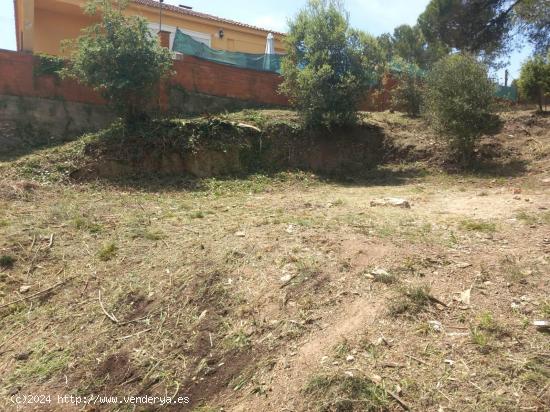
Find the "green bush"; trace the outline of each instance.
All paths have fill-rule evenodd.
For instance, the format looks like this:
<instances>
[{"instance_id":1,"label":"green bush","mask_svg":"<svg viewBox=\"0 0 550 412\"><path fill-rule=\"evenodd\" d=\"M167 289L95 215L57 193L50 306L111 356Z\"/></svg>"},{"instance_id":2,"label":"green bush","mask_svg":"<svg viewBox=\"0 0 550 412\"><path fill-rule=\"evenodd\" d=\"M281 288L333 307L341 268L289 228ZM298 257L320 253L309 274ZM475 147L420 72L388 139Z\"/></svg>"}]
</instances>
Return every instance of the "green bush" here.
<instances>
[{"instance_id":1,"label":"green bush","mask_svg":"<svg viewBox=\"0 0 550 412\"><path fill-rule=\"evenodd\" d=\"M102 15L101 21L83 30L83 34L76 40L65 42L64 47L69 49L71 56L69 66L62 72L64 76L72 77L85 84L99 91L121 117L128 123L146 117L146 113L150 110L160 81L171 73L172 61L170 51L160 46L158 39L149 30L146 20L140 17L125 17L122 11L128 1L93 0L88 3L85 10L91 16Z\"/></svg>"},{"instance_id":2,"label":"green bush","mask_svg":"<svg viewBox=\"0 0 550 412\"><path fill-rule=\"evenodd\" d=\"M539 107L539 111L543 111L544 95L550 92L550 57L544 58L541 56L535 56L524 63L521 68L518 84L519 91L521 96L533 101L537 101Z\"/></svg>"},{"instance_id":3,"label":"green bush","mask_svg":"<svg viewBox=\"0 0 550 412\"><path fill-rule=\"evenodd\" d=\"M281 87L281 92L287 95L293 105L299 111L307 127L327 127L340 126L352 123L356 120L356 113L359 102L375 79L377 55L381 58L382 54L372 43L377 43L375 38L350 28L347 15L339 0L310 0L307 4L289 24L290 28L286 41L288 53L283 61L282 70L284 81Z\"/></svg>"},{"instance_id":4,"label":"green bush","mask_svg":"<svg viewBox=\"0 0 550 412\"><path fill-rule=\"evenodd\" d=\"M424 95L425 113L434 129L448 140L449 146L453 155L459 157L464 165L469 165L473 159L474 150L476 141L484 134L494 132L498 123L496 116L492 114L493 110L495 86L488 76L486 66L478 62L473 56L465 54L455 54L444 58L435 64L433 69L428 76Z\"/></svg>"},{"instance_id":5,"label":"green bush","mask_svg":"<svg viewBox=\"0 0 550 412\"><path fill-rule=\"evenodd\" d=\"M411 69L403 70L402 72L398 77L398 82L396 86L392 91L392 108L395 110L405 111L409 116L415 117L420 114L421 108L423 89L423 83L424 81L418 73L420 69L416 65L412 65Z\"/></svg>"}]
</instances>

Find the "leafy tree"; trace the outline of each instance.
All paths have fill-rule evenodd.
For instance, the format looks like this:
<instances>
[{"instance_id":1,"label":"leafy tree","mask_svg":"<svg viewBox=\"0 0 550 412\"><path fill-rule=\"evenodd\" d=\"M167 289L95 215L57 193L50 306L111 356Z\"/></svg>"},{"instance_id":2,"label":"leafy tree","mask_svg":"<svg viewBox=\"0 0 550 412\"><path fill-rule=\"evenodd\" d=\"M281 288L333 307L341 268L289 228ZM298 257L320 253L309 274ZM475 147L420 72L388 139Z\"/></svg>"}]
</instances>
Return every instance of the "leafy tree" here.
<instances>
[{"instance_id":1,"label":"leafy tree","mask_svg":"<svg viewBox=\"0 0 550 412\"><path fill-rule=\"evenodd\" d=\"M464 165L470 164L473 157L475 142L485 133L493 132L497 123L494 115L492 115L494 98L495 86L488 76L487 67L478 61L472 55L462 54L455 54L444 58L435 64L433 69L428 76L424 96L424 107L427 116L435 130L447 138L452 153L460 157Z\"/></svg>"},{"instance_id":2,"label":"leafy tree","mask_svg":"<svg viewBox=\"0 0 550 412\"><path fill-rule=\"evenodd\" d=\"M522 65L518 82L518 86L520 94L538 102L539 111L543 112L543 106L545 94L550 92L550 56L545 58L541 56L536 56L527 61Z\"/></svg>"},{"instance_id":3,"label":"leafy tree","mask_svg":"<svg viewBox=\"0 0 550 412\"><path fill-rule=\"evenodd\" d=\"M515 9L516 13L516 22L519 27L521 33L525 34L527 38L534 48L535 54L543 55L550 50L550 0L523 0L517 4Z\"/></svg>"},{"instance_id":4,"label":"leafy tree","mask_svg":"<svg viewBox=\"0 0 550 412\"><path fill-rule=\"evenodd\" d=\"M440 58L448 54L450 50L440 42L428 43L422 32L418 26L401 25L394 29L393 34L386 33L378 36L378 42L389 62L395 59L401 59L409 63L414 64L423 69L428 69Z\"/></svg>"},{"instance_id":5,"label":"leafy tree","mask_svg":"<svg viewBox=\"0 0 550 412\"><path fill-rule=\"evenodd\" d=\"M509 42L509 36L512 28L511 9L508 4L509 0L431 0L425 10L418 18L418 24L429 43L440 42L452 49L471 53L482 57L486 62L490 62L507 51L506 47Z\"/></svg>"},{"instance_id":6,"label":"leafy tree","mask_svg":"<svg viewBox=\"0 0 550 412\"><path fill-rule=\"evenodd\" d=\"M374 39L350 28L347 14L344 10L340 0L309 0L307 4L289 24L289 30L286 40L288 53L283 61L282 70L284 79L280 90L289 97L290 101L302 116L308 127L329 127L349 124L355 121L358 104L371 83L375 81L377 68L372 56L383 56L376 48Z\"/></svg>"},{"instance_id":7,"label":"leafy tree","mask_svg":"<svg viewBox=\"0 0 550 412\"><path fill-rule=\"evenodd\" d=\"M170 52L159 44L158 39L149 31L146 20L140 17L125 17L122 12L128 0L118 0L113 3L109 0L95 0L88 3L85 10L88 15L101 15L101 21L83 30L83 34L75 40L67 42L63 45L71 51L69 66L62 72L66 76L71 77L99 91L121 117L130 122L145 118L160 81L171 73L172 61Z\"/></svg>"},{"instance_id":8,"label":"leafy tree","mask_svg":"<svg viewBox=\"0 0 550 412\"><path fill-rule=\"evenodd\" d=\"M428 42L432 43L438 41L453 49L469 52L481 57L488 63L494 63L499 56L508 54L512 50L511 41L515 34L524 34L533 45L537 54L545 54L550 46L550 0L431 0L423 13L419 16L418 23Z\"/></svg>"},{"instance_id":9,"label":"leafy tree","mask_svg":"<svg viewBox=\"0 0 550 412\"><path fill-rule=\"evenodd\" d=\"M416 64L408 64L404 62L400 63L401 71L397 76L398 84L392 91L392 108L396 110L403 110L410 116L415 117L419 115L420 113L424 84L424 80L421 75L421 70Z\"/></svg>"}]
</instances>

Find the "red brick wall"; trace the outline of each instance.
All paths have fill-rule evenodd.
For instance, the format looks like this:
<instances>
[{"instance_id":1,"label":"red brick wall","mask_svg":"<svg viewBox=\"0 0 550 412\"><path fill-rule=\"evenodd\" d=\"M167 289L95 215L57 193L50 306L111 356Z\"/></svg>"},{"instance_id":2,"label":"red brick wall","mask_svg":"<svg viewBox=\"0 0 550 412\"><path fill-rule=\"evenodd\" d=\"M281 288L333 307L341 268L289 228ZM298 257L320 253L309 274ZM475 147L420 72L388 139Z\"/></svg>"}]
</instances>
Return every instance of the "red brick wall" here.
<instances>
[{"instance_id":1,"label":"red brick wall","mask_svg":"<svg viewBox=\"0 0 550 412\"><path fill-rule=\"evenodd\" d=\"M68 80L60 80L52 75L34 76L33 71L35 62L33 55L3 50L0 50L0 94L30 97L53 98L62 98L68 101L83 103L100 104L105 103L96 92L86 87L79 85L76 81Z\"/></svg>"},{"instance_id":2,"label":"red brick wall","mask_svg":"<svg viewBox=\"0 0 550 412\"><path fill-rule=\"evenodd\" d=\"M174 61L175 74L170 82L181 86L187 90L208 95L239 99L267 105L288 106L288 99L277 92L282 79L279 75L272 73L243 69L215 63L189 56L184 56L182 60ZM105 104L104 100L94 91L71 80L61 80L52 75L34 76L33 71L35 60L34 55L4 50L0 50L0 94L20 96L50 98L62 98L68 101L93 104ZM361 110L379 111L389 109L390 91L395 86L396 80L388 77L383 80L383 90L369 93L360 107ZM165 86L161 100L162 104L166 109L168 99Z\"/></svg>"},{"instance_id":3,"label":"red brick wall","mask_svg":"<svg viewBox=\"0 0 550 412\"><path fill-rule=\"evenodd\" d=\"M184 56L182 61L176 61L174 66L176 73L171 82L177 84L191 91L210 95L234 98L260 103L287 106L288 102L287 98L281 95L277 91L282 79L278 74L232 67L228 65L219 64L189 56Z\"/></svg>"},{"instance_id":4,"label":"red brick wall","mask_svg":"<svg viewBox=\"0 0 550 412\"><path fill-rule=\"evenodd\" d=\"M286 98L278 94L277 90L282 78L276 74L236 68L191 57L186 55L183 60L174 62L175 75L171 80L171 84L177 84L190 91L216 96L226 97L266 104L280 105L284 106L288 104ZM105 104L104 100L94 91L71 80L61 80L52 75L34 76L33 69L36 58L32 55L4 50L0 50L0 94L20 96L48 98L62 98L68 101L96 104ZM167 101L165 95L162 101Z\"/></svg>"}]
</instances>

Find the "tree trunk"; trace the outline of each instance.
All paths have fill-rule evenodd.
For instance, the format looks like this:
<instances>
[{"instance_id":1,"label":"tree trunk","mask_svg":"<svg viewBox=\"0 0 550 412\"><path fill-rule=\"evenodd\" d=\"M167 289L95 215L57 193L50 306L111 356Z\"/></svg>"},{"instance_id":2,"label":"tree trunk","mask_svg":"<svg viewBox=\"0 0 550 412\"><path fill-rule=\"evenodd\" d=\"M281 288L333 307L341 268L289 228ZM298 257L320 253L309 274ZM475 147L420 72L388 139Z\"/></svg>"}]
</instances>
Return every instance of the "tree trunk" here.
<instances>
[{"instance_id":1,"label":"tree trunk","mask_svg":"<svg viewBox=\"0 0 550 412\"><path fill-rule=\"evenodd\" d=\"M538 98L539 110L541 112L543 112L543 106L544 94L543 87L541 86L539 86L539 100Z\"/></svg>"}]
</instances>

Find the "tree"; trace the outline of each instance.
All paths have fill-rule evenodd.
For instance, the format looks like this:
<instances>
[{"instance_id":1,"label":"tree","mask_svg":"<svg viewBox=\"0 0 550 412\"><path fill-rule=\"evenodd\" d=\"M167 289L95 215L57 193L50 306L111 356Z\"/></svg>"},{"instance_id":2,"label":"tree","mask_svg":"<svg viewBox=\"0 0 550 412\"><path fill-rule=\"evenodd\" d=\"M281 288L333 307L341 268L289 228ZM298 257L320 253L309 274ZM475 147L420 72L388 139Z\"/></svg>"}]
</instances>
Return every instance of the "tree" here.
<instances>
[{"instance_id":1,"label":"tree","mask_svg":"<svg viewBox=\"0 0 550 412\"><path fill-rule=\"evenodd\" d=\"M490 62L507 51L506 47L512 27L511 10L507 0L431 0L425 10L418 18L418 24L426 38L431 43L440 42L453 49L474 54L483 58L486 62Z\"/></svg>"},{"instance_id":2,"label":"tree","mask_svg":"<svg viewBox=\"0 0 550 412\"><path fill-rule=\"evenodd\" d=\"M440 58L448 54L449 50L440 43L436 42L428 43L420 28L417 26L401 25L394 29L392 40L392 46L394 55L399 57L409 63L417 65L423 69L428 69Z\"/></svg>"},{"instance_id":3,"label":"tree","mask_svg":"<svg viewBox=\"0 0 550 412\"><path fill-rule=\"evenodd\" d=\"M453 49L469 52L481 57L488 63L494 63L498 57L509 54L512 49L511 42L513 37L518 34L523 34L533 45L537 54L545 54L550 45L550 0L431 0L423 13L419 16L418 23L429 44L438 41Z\"/></svg>"},{"instance_id":4,"label":"tree","mask_svg":"<svg viewBox=\"0 0 550 412\"><path fill-rule=\"evenodd\" d=\"M424 82L424 80L421 75L421 70L417 65L404 62L397 61L402 70L397 75L398 82L395 88L392 89L392 107L396 110L403 110L410 116L415 117L420 114Z\"/></svg>"},{"instance_id":5,"label":"tree","mask_svg":"<svg viewBox=\"0 0 550 412\"><path fill-rule=\"evenodd\" d=\"M394 29L393 34L386 33L379 36L378 41L388 61L396 59L401 59L408 63L416 65L423 69L428 69L440 58L448 54L450 49L440 43L428 43L422 32L418 26L401 25Z\"/></svg>"},{"instance_id":6,"label":"tree","mask_svg":"<svg viewBox=\"0 0 550 412\"><path fill-rule=\"evenodd\" d=\"M85 10L90 15L101 15L101 21L83 30L83 34L75 40L67 42L64 46L71 51L68 67L62 72L66 76L71 77L99 91L115 110L127 123L145 118L160 81L171 73L172 61L170 52L159 44L158 39L149 31L146 20L140 17L125 17L122 12L128 0L120 0L113 3L109 0L95 0L88 3Z\"/></svg>"},{"instance_id":7,"label":"tree","mask_svg":"<svg viewBox=\"0 0 550 412\"><path fill-rule=\"evenodd\" d=\"M543 111L543 107L545 94L550 92L550 57L535 56L527 61L522 65L518 82L519 93L529 99L536 100L538 103L540 113Z\"/></svg>"},{"instance_id":8,"label":"tree","mask_svg":"<svg viewBox=\"0 0 550 412\"><path fill-rule=\"evenodd\" d=\"M524 0L516 5L516 22L519 27L521 33L525 35L534 48L535 55L543 55L550 50L550 0Z\"/></svg>"},{"instance_id":9,"label":"tree","mask_svg":"<svg viewBox=\"0 0 550 412\"><path fill-rule=\"evenodd\" d=\"M452 153L460 157L464 165L470 164L473 157L475 144L479 137L485 133L493 132L497 123L493 114L492 116L495 86L488 76L487 67L471 55L463 54L455 54L444 58L435 64L433 69L428 76L424 96L424 106L427 117L435 130L447 138Z\"/></svg>"},{"instance_id":10,"label":"tree","mask_svg":"<svg viewBox=\"0 0 550 412\"><path fill-rule=\"evenodd\" d=\"M282 72L284 79L280 90L288 96L291 103L299 112L308 127L328 127L345 125L354 122L358 105L369 87L376 79L377 68L371 57L382 54L375 49L374 39L350 28L347 14L344 10L341 2L337 0L309 0L307 4L289 24L289 31L285 40L288 53L282 62Z\"/></svg>"}]
</instances>

